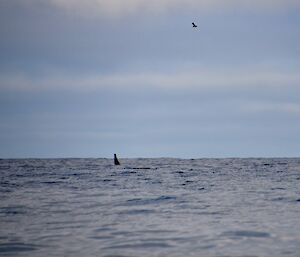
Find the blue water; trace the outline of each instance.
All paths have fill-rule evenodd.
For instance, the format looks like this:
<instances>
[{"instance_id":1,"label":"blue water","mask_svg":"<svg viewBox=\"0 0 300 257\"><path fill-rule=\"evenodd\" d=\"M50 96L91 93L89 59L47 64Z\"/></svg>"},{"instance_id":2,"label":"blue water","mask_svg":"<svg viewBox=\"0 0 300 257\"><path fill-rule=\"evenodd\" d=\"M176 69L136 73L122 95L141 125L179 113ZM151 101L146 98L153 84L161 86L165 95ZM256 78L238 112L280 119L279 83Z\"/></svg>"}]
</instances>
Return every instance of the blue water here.
<instances>
[{"instance_id":1,"label":"blue water","mask_svg":"<svg viewBox=\"0 0 300 257\"><path fill-rule=\"evenodd\" d=\"M191 160L160 158L156 159L121 159L122 166L113 166L112 159L49 159L0 160L0 256L134 256L188 256L243 257L258 256L265 257L300 256L300 159L199 159Z\"/></svg>"}]
</instances>

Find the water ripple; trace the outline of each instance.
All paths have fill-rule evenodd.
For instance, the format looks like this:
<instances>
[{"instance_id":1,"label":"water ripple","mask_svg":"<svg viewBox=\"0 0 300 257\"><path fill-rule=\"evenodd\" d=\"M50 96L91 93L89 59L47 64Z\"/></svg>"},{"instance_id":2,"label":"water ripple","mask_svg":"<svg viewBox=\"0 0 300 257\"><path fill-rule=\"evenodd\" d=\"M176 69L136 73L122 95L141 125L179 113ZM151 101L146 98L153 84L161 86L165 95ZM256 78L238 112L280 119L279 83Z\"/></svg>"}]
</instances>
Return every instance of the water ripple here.
<instances>
[{"instance_id":1,"label":"water ripple","mask_svg":"<svg viewBox=\"0 0 300 257\"><path fill-rule=\"evenodd\" d=\"M238 230L236 231L228 231L223 233L222 236L231 237L231 238L242 237L246 237L263 238L268 238L272 236L268 233L266 232L254 231L242 230Z\"/></svg>"},{"instance_id":2,"label":"water ripple","mask_svg":"<svg viewBox=\"0 0 300 257\"><path fill-rule=\"evenodd\" d=\"M300 159L265 159L261 158L239 159L194 159L158 158L156 159L123 159L120 167L113 166L113 159L44 159L0 160L0 256L8 256L37 257L41 256L104 257L150 257L154 256L187 257L203 256L208 257L252 257L265 256L280 257L284 256L299 257L300 225L299 221L300 205L299 191L300 185ZM151 169L133 169L129 167L146 167Z\"/></svg>"}]
</instances>

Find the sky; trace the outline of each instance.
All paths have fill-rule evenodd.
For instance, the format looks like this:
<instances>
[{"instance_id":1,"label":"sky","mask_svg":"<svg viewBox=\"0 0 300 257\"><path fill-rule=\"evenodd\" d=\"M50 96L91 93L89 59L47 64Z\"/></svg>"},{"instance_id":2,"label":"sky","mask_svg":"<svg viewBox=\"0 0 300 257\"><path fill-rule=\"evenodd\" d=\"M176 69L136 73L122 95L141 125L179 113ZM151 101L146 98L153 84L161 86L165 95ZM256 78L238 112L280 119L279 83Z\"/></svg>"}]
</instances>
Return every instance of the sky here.
<instances>
[{"instance_id":1,"label":"sky","mask_svg":"<svg viewBox=\"0 0 300 257\"><path fill-rule=\"evenodd\" d=\"M168 157L191 158L220 157L300 157L300 4L299 0L184 0L88 0L0 0L0 158L112 157L115 152L121 158L144 157ZM197 28L192 28L192 22L198 24Z\"/></svg>"}]
</instances>

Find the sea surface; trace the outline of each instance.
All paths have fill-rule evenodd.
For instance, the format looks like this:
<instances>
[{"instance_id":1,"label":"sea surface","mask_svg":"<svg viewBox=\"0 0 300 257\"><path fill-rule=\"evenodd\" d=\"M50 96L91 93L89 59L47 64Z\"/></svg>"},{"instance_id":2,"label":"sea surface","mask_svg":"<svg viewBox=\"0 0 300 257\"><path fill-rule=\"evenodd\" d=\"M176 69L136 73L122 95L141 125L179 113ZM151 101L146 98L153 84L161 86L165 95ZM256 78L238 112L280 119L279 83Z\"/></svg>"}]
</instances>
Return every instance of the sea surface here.
<instances>
[{"instance_id":1,"label":"sea surface","mask_svg":"<svg viewBox=\"0 0 300 257\"><path fill-rule=\"evenodd\" d=\"M86 256L124 257L155 256L240 257L300 257L300 159L185 159L157 158L155 159L120 159L122 166L113 166L113 159L38 159L0 160L0 256Z\"/></svg>"}]
</instances>

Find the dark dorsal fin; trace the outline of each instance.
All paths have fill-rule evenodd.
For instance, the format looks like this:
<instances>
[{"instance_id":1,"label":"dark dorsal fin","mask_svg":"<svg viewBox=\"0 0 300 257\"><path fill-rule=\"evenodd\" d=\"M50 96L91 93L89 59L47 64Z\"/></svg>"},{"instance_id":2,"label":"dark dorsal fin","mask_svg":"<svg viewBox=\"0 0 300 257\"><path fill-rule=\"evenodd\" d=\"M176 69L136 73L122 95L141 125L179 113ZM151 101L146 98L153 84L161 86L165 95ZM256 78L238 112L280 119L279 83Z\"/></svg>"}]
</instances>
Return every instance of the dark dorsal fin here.
<instances>
[{"instance_id":1,"label":"dark dorsal fin","mask_svg":"<svg viewBox=\"0 0 300 257\"><path fill-rule=\"evenodd\" d=\"M114 164L116 165L120 165L120 163L115 153L114 156Z\"/></svg>"}]
</instances>

